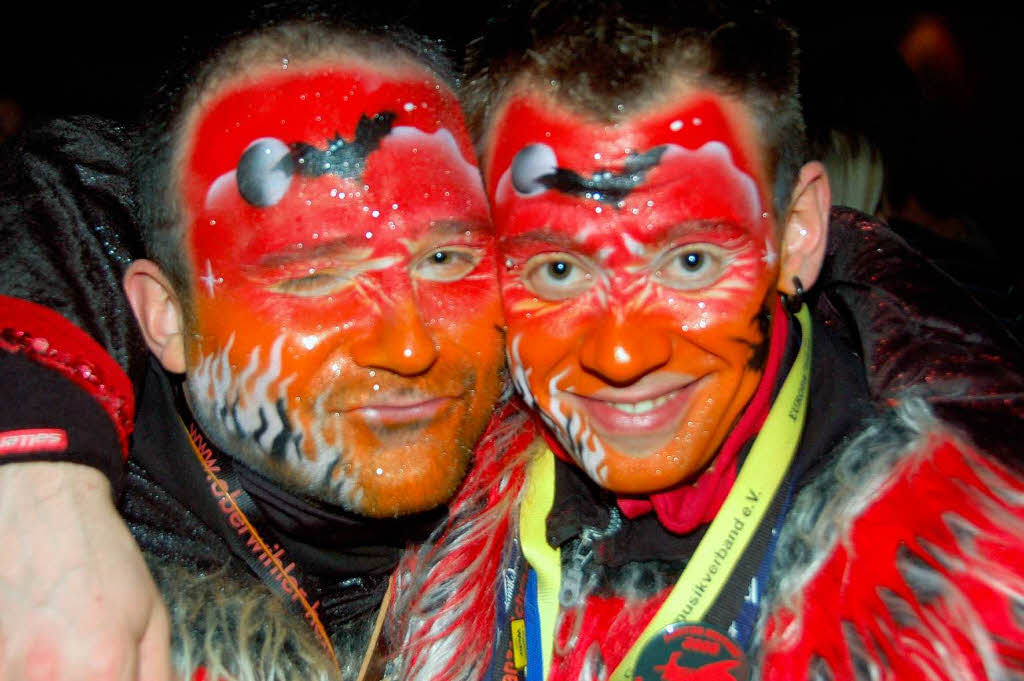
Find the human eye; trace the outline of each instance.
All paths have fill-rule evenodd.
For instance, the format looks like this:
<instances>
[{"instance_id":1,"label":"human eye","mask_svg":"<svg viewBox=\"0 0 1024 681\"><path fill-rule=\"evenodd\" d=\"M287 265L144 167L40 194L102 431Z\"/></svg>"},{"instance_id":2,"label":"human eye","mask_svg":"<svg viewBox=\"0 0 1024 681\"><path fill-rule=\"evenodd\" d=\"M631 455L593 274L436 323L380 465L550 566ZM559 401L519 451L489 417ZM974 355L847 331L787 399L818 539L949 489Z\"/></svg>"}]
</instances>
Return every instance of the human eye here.
<instances>
[{"instance_id":1,"label":"human eye","mask_svg":"<svg viewBox=\"0 0 1024 681\"><path fill-rule=\"evenodd\" d=\"M521 278L526 287L537 296L547 300L562 300L574 297L586 291L593 284L593 276L588 267L582 260L568 253L546 253L530 257L523 265Z\"/></svg>"},{"instance_id":2,"label":"human eye","mask_svg":"<svg viewBox=\"0 0 1024 681\"><path fill-rule=\"evenodd\" d=\"M476 248L461 246L447 246L442 248L432 249L426 252L413 263L413 275L424 280L439 282L452 282L460 280L470 274L477 266L483 258L483 251Z\"/></svg>"},{"instance_id":3,"label":"human eye","mask_svg":"<svg viewBox=\"0 0 1024 681\"><path fill-rule=\"evenodd\" d=\"M316 297L330 295L338 292L351 283L351 277L347 271L330 268L321 269L309 268L306 274L290 276L282 279L272 284L268 287L271 291L282 294L300 297Z\"/></svg>"},{"instance_id":4,"label":"human eye","mask_svg":"<svg viewBox=\"0 0 1024 681\"><path fill-rule=\"evenodd\" d=\"M695 243L674 248L662 257L655 268L655 276L661 284L679 290L694 290L704 288L713 284L724 274L729 264L728 251L716 245L705 243Z\"/></svg>"}]
</instances>

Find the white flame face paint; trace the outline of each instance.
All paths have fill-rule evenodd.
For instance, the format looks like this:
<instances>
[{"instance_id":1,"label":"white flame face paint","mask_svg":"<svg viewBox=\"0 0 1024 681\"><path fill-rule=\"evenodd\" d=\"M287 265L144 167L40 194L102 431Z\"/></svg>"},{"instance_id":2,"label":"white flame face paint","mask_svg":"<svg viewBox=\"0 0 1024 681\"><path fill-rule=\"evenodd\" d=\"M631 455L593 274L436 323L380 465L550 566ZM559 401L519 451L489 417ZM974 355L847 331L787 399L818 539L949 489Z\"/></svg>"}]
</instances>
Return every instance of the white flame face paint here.
<instances>
[{"instance_id":1,"label":"white flame face paint","mask_svg":"<svg viewBox=\"0 0 1024 681\"><path fill-rule=\"evenodd\" d=\"M433 508L449 499L465 474L475 443L486 427L502 388L501 321L489 208L456 97L419 67L333 61L327 66L292 63L287 72L252 73L211 93L183 137L180 187L184 211L191 219L186 244L196 278L192 283L195 316L186 341L189 388L202 424L227 452L289 488L370 517L389 517Z\"/></svg>"},{"instance_id":2,"label":"white flame face paint","mask_svg":"<svg viewBox=\"0 0 1024 681\"><path fill-rule=\"evenodd\" d=\"M509 265L499 271L511 348L509 356L516 384L571 456L599 485L620 493L652 493L685 482L705 467L755 390L761 376L778 271L777 235L764 207L770 205L769 184L758 170L759 150L750 145L750 122L717 95L700 93L614 124L598 123L531 91L510 98L494 120L487 176L502 257Z\"/></svg>"}]
</instances>

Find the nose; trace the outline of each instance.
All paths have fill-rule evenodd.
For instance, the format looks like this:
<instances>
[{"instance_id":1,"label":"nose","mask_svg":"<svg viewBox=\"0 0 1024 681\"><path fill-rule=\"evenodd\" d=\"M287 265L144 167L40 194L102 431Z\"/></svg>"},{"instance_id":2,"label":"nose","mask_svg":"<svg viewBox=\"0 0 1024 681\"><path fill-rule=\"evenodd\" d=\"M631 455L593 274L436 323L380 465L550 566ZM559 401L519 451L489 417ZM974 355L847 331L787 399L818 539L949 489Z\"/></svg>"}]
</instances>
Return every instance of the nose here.
<instances>
[{"instance_id":1,"label":"nose","mask_svg":"<svg viewBox=\"0 0 1024 681\"><path fill-rule=\"evenodd\" d=\"M626 319L606 319L585 336L580 351L580 360L583 368L611 385L621 386L630 384L666 365L671 358L672 348L671 339L667 333L649 324L639 323Z\"/></svg>"},{"instance_id":2,"label":"nose","mask_svg":"<svg viewBox=\"0 0 1024 681\"><path fill-rule=\"evenodd\" d=\"M439 351L427 329L413 300L406 300L382 311L368 331L351 345L352 359L362 367L386 370L404 376L414 376L428 371L438 359Z\"/></svg>"}]
</instances>

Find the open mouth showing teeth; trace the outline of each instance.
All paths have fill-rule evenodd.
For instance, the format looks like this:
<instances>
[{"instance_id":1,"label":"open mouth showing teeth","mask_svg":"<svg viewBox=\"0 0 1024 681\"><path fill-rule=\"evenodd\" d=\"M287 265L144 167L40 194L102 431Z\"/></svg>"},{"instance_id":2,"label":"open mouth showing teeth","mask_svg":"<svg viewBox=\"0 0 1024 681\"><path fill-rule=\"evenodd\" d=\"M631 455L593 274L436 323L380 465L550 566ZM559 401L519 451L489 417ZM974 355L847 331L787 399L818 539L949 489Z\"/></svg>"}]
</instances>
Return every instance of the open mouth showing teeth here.
<instances>
[{"instance_id":1,"label":"open mouth showing teeth","mask_svg":"<svg viewBox=\"0 0 1024 681\"><path fill-rule=\"evenodd\" d=\"M653 399L631 403L627 402L604 402L610 407L627 414L643 414L654 410L664 405L676 396L679 391L674 391Z\"/></svg>"}]
</instances>

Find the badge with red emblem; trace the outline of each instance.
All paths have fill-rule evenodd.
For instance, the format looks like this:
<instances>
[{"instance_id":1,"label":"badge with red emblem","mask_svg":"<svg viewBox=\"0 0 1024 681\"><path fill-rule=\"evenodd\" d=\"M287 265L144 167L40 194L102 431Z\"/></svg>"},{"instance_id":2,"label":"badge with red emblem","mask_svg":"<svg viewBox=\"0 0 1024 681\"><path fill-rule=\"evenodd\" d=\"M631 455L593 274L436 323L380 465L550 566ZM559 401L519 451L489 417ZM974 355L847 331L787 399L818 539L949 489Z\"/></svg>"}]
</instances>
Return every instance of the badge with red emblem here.
<instances>
[{"instance_id":1,"label":"badge with red emblem","mask_svg":"<svg viewBox=\"0 0 1024 681\"><path fill-rule=\"evenodd\" d=\"M703 624L683 622L669 625L648 642L639 656L634 675L634 681L748 681L749 669L744 653L731 638Z\"/></svg>"}]
</instances>

